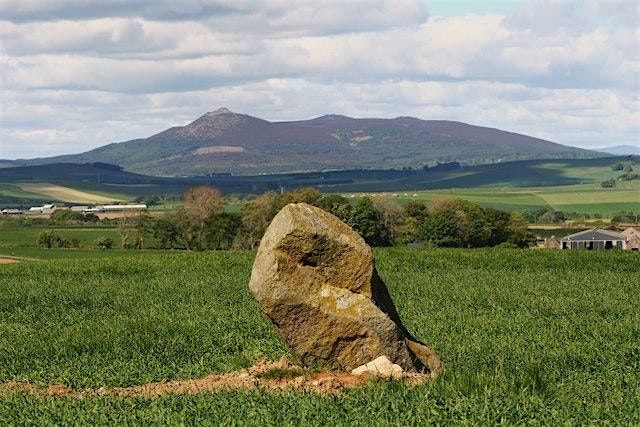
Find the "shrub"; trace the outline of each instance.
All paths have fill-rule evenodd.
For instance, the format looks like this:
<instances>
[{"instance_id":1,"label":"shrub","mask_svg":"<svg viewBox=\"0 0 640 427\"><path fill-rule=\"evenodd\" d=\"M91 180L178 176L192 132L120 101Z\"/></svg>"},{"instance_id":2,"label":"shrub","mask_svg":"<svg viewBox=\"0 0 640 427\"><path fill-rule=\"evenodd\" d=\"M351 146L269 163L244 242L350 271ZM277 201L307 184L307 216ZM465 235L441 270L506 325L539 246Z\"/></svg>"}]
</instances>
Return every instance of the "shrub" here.
<instances>
[{"instance_id":1,"label":"shrub","mask_svg":"<svg viewBox=\"0 0 640 427\"><path fill-rule=\"evenodd\" d=\"M630 223L634 222L634 213L630 212L621 212L617 214L611 219L611 224L626 223Z\"/></svg>"},{"instance_id":2,"label":"shrub","mask_svg":"<svg viewBox=\"0 0 640 427\"><path fill-rule=\"evenodd\" d=\"M45 230L38 235L37 242L38 246L49 249L52 248L77 248L81 245L79 239L75 238L69 239L62 237L51 230Z\"/></svg>"},{"instance_id":3,"label":"shrub","mask_svg":"<svg viewBox=\"0 0 640 427\"><path fill-rule=\"evenodd\" d=\"M99 219L96 215L91 213L85 214L80 212L72 211L69 209L56 209L51 215L50 220L54 222L60 223L69 222L95 222Z\"/></svg>"},{"instance_id":4,"label":"shrub","mask_svg":"<svg viewBox=\"0 0 640 427\"><path fill-rule=\"evenodd\" d=\"M101 236L96 239L94 243L97 248L103 250L107 249L111 249L114 245L114 241L111 237L105 236Z\"/></svg>"},{"instance_id":5,"label":"shrub","mask_svg":"<svg viewBox=\"0 0 640 427\"><path fill-rule=\"evenodd\" d=\"M601 183L601 187L604 188L614 188L616 184L616 181L613 179L609 179L602 182Z\"/></svg>"},{"instance_id":6,"label":"shrub","mask_svg":"<svg viewBox=\"0 0 640 427\"><path fill-rule=\"evenodd\" d=\"M637 173L633 172L625 172L624 174L620 175L619 179L625 181L631 181L639 178L639 176Z\"/></svg>"},{"instance_id":7,"label":"shrub","mask_svg":"<svg viewBox=\"0 0 640 427\"><path fill-rule=\"evenodd\" d=\"M85 220L84 219L84 215L80 212L72 211L68 209L57 209L51 214L50 219L55 222L81 221Z\"/></svg>"}]
</instances>

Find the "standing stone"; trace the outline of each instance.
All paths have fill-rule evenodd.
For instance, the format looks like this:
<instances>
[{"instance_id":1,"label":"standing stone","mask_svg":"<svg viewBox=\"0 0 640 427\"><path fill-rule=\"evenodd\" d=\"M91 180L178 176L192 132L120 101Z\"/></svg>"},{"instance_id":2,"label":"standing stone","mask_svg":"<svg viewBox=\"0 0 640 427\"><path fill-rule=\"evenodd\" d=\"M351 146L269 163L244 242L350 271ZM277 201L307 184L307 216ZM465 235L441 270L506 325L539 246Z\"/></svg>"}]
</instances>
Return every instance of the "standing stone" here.
<instances>
[{"instance_id":1,"label":"standing stone","mask_svg":"<svg viewBox=\"0 0 640 427\"><path fill-rule=\"evenodd\" d=\"M274 218L261 241L254 264L249 286L252 293L291 349L304 364L319 363L350 371L383 355L406 371L436 374L443 368L435 352L413 338L402 324L385 285L377 273L371 249L358 234L336 217L318 208L302 203L286 205Z\"/></svg>"}]
</instances>

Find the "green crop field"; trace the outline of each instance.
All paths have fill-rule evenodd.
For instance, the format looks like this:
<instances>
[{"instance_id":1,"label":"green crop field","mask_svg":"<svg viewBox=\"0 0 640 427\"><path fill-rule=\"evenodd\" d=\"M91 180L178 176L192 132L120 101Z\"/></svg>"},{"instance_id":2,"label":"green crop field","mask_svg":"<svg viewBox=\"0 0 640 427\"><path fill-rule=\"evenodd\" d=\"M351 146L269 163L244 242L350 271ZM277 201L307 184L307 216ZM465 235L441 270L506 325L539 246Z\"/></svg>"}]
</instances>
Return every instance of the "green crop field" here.
<instances>
[{"instance_id":1,"label":"green crop field","mask_svg":"<svg viewBox=\"0 0 640 427\"><path fill-rule=\"evenodd\" d=\"M23 189L18 185L14 184L6 184L0 183L0 197L7 197L25 199L42 199L42 195L38 193L30 192Z\"/></svg>"},{"instance_id":2,"label":"green crop field","mask_svg":"<svg viewBox=\"0 0 640 427\"><path fill-rule=\"evenodd\" d=\"M639 424L640 418L640 262L637 253L490 249L482 250L440 250L376 249L377 263L409 331L436 348L447 367L445 373L436 380L418 387L394 381L378 381L365 388L343 391L336 397L289 391L226 391L158 397L37 397L17 391L0 391L0 424L122 424L303 425L548 424ZM134 385L159 380L194 378L244 368L261 359L273 360L289 354L283 343L247 291L253 252L166 252L42 250L22 248L40 260L0 266L0 384L14 380L41 386L60 384L76 389ZM0 255L10 249L0 247Z\"/></svg>"},{"instance_id":3,"label":"green crop field","mask_svg":"<svg viewBox=\"0 0 640 427\"><path fill-rule=\"evenodd\" d=\"M599 214L606 218L621 212L640 212L640 181L619 183L616 188L606 189L594 184L588 184L552 187L498 188L470 188L418 191L385 192L381 193L340 193L345 196L365 194L392 197L402 204L412 201L426 201L450 197L465 199L479 204L484 207L491 207L511 211L531 211L548 207L566 212L575 212L589 214Z\"/></svg>"},{"instance_id":4,"label":"green crop field","mask_svg":"<svg viewBox=\"0 0 640 427\"><path fill-rule=\"evenodd\" d=\"M4 250L19 251L26 248L33 248L37 246L37 239L40 233L46 230L51 231L64 238L69 239L78 239L80 247L85 249L94 248L94 241L100 237L108 237L112 238L116 247L120 245L120 238L115 228L66 228L44 227L0 227L0 251Z\"/></svg>"}]
</instances>

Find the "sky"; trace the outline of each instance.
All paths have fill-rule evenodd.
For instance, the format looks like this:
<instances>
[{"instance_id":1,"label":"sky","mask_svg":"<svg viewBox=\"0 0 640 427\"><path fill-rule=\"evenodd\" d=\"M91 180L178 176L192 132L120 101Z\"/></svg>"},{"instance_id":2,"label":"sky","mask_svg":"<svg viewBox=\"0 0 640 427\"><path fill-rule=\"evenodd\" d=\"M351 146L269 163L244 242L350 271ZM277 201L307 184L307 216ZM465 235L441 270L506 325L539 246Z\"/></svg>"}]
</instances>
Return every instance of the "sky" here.
<instances>
[{"instance_id":1,"label":"sky","mask_svg":"<svg viewBox=\"0 0 640 427\"><path fill-rule=\"evenodd\" d=\"M640 2L634 0L438 1L380 0L345 1L237 0L0 0L0 158L9 159L38 157L80 152L114 142L149 136L172 126L187 124L208 111L222 107L274 121L305 119L331 113L360 117L409 117L454 120L526 134L573 146L589 148L626 144L640 146Z\"/></svg>"}]
</instances>

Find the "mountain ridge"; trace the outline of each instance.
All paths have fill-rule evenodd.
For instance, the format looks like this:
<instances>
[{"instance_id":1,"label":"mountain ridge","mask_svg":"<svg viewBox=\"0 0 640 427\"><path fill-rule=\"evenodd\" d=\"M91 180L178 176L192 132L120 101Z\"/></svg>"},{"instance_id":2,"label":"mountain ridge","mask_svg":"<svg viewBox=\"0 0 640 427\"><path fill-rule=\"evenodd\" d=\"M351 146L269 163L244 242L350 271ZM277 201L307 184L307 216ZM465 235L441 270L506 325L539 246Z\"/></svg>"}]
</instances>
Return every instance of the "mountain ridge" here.
<instances>
[{"instance_id":1,"label":"mountain ridge","mask_svg":"<svg viewBox=\"0 0 640 427\"><path fill-rule=\"evenodd\" d=\"M84 153L43 158L13 161L14 166L67 162L74 163L101 162L117 164L132 172L168 176L181 176L223 172L240 174L288 172L339 169L366 168L418 168L438 162L456 161L465 164L483 164L514 160L600 157L600 153L559 144L521 134L454 121L440 120L424 120L413 117L402 116L390 119L376 118L354 118L342 115L330 114L306 120L282 121L273 122L244 114L236 113L224 107L206 113L184 126L174 126L149 137L109 144Z\"/></svg>"},{"instance_id":2,"label":"mountain ridge","mask_svg":"<svg viewBox=\"0 0 640 427\"><path fill-rule=\"evenodd\" d=\"M614 146L599 148L595 150L608 154L619 155L640 155L640 147L636 146L628 145L618 145Z\"/></svg>"}]
</instances>

